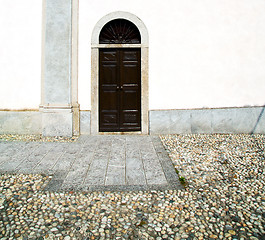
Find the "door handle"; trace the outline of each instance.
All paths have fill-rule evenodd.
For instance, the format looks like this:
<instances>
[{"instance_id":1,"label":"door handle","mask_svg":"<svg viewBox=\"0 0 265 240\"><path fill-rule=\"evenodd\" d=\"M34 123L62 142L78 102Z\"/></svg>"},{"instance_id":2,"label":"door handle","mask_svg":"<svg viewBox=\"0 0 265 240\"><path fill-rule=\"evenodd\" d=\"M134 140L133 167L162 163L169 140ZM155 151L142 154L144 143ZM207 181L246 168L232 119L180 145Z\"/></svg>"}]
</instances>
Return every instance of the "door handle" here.
<instances>
[{"instance_id":1,"label":"door handle","mask_svg":"<svg viewBox=\"0 0 265 240\"><path fill-rule=\"evenodd\" d=\"M120 86L120 89L123 90L123 86Z\"/></svg>"}]
</instances>

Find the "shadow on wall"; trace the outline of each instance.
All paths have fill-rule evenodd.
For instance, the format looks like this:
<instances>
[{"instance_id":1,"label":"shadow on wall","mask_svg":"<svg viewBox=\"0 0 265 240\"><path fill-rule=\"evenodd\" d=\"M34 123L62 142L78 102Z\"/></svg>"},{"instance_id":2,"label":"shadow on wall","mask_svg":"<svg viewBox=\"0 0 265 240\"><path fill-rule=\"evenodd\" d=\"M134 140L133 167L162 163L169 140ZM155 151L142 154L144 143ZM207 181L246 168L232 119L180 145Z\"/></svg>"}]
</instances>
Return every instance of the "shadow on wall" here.
<instances>
[{"instance_id":1,"label":"shadow on wall","mask_svg":"<svg viewBox=\"0 0 265 240\"><path fill-rule=\"evenodd\" d=\"M264 105L260 113L256 123L252 131L251 130L251 134L254 134L257 127L263 115L265 110L265 106Z\"/></svg>"}]
</instances>

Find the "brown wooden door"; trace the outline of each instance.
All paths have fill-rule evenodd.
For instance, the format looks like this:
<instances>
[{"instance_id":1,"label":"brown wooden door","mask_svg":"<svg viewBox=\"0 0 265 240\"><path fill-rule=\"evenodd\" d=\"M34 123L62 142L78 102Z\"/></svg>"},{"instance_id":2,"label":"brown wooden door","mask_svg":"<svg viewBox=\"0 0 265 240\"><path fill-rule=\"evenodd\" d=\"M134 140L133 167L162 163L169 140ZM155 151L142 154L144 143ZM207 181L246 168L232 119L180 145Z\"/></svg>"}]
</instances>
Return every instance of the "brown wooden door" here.
<instances>
[{"instance_id":1,"label":"brown wooden door","mask_svg":"<svg viewBox=\"0 0 265 240\"><path fill-rule=\"evenodd\" d=\"M99 123L99 132L116 132L137 131L141 131L141 54L140 49L100 49L99 52Z\"/></svg>"}]
</instances>

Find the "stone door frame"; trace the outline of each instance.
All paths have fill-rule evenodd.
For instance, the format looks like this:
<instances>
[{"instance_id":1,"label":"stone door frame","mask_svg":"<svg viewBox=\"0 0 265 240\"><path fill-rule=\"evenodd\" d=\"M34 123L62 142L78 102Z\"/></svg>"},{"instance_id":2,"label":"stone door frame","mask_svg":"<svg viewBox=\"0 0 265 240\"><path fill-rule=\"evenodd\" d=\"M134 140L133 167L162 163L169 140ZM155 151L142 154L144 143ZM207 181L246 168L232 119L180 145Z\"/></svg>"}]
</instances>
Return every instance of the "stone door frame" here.
<instances>
[{"instance_id":1,"label":"stone door frame","mask_svg":"<svg viewBox=\"0 0 265 240\"><path fill-rule=\"evenodd\" d=\"M99 132L99 87L98 89L99 81L99 48L141 48L141 132L130 132L130 134L149 134L149 116L148 112L149 108L149 88L148 57L149 47L148 42L149 42L147 29L143 22L137 17L131 13L118 11L109 14L100 19L95 26L92 33L91 46L91 135L106 134L112 134L110 133L103 133ZM141 35L141 44L99 44L99 35L101 30L105 24L112 20L121 18L128 20L135 24L139 31ZM114 134L125 134L124 132L120 133L115 131Z\"/></svg>"}]
</instances>

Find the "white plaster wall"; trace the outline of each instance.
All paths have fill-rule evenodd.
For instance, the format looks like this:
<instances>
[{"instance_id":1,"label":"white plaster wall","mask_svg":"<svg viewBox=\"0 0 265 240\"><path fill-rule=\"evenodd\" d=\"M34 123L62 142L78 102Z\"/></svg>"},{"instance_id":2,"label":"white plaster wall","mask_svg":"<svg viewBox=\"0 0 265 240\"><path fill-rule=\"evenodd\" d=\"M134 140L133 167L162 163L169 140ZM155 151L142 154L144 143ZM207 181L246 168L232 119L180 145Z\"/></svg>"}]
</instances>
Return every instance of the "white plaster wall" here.
<instances>
[{"instance_id":1,"label":"white plaster wall","mask_svg":"<svg viewBox=\"0 0 265 240\"><path fill-rule=\"evenodd\" d=\"M41 85L41 57L42 9L42 0L0 0L0 109L37 109L40 103Z\"/></svg>"},{"instance_id":2,"label":"white plaster wall","mask_svg":"<svg viewBox=\"0 0 265 240\"><path fill-rule=\"evenodd\" d=\"M265 0L167 0L163 1L157 0L148 1L136 0L132 1L126 0L79 0L79 102L82 109L91 109L90 94L91 70L90 47L92 30L98 20L108 13L116 11L126 11L134 14L142 20L148 29L150 45L149 54L150 109L176 109L214 107L257 106L264 105L265 77Z\"/></svg>"}]
</instances>

